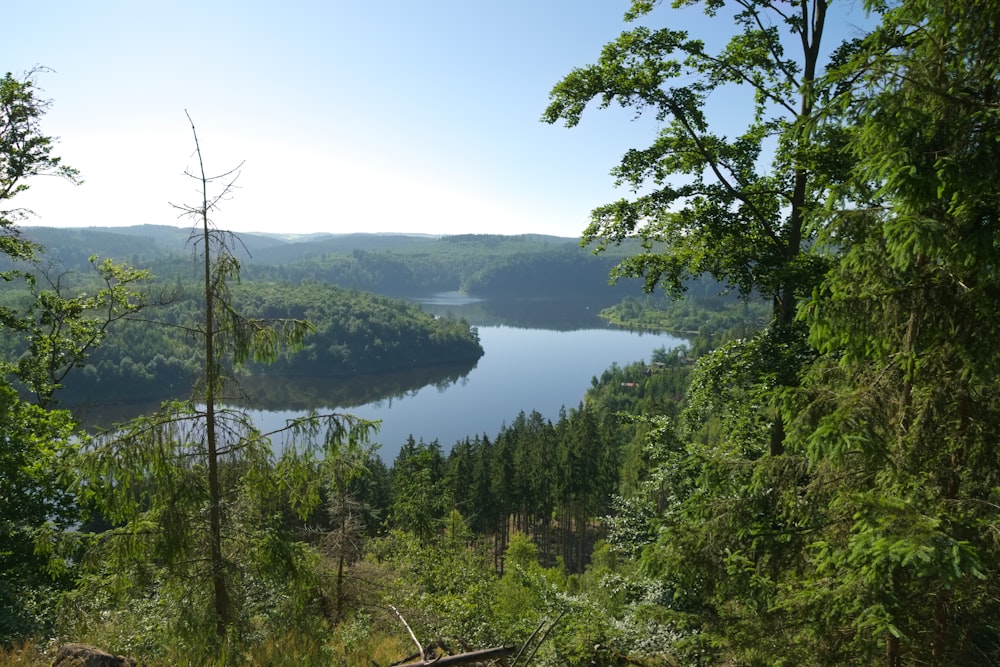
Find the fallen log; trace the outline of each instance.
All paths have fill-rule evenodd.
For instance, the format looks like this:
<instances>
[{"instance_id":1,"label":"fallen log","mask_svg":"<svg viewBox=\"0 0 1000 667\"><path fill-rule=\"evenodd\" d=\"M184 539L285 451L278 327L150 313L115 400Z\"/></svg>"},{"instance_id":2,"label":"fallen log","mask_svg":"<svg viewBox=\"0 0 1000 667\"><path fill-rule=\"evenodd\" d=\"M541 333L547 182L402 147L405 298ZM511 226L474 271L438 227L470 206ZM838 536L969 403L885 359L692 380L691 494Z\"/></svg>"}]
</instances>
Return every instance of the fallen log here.
<instances>
[{"instance_id":1,"label":"fallen log","mask_svg":"<svg viewBox=\"0 0 1000 667\"><path fill-rule=\"evenodd\" d=\"M414 662L404 663L395 667L426 667L432 665L436 667L443 667L489 661L508 656L515 651L517 647L495 647L451 655L441 656L426 660L421 660Z\"/></svg>"}]
</instances>

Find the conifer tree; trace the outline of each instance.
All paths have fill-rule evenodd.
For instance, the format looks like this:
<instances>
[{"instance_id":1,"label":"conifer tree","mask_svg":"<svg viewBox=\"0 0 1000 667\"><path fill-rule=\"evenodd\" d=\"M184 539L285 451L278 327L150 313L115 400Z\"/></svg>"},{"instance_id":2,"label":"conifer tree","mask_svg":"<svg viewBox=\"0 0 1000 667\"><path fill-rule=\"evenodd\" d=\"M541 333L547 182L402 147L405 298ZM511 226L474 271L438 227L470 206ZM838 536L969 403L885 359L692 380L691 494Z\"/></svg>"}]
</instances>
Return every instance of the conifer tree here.
<instances>
[{"instance_id":1,"label":"conifer tree","mask_svg":"<svg viewBox=\"0 0 1000 667\"><path fill-rule=\"evenodd\" d=\"M374 424L346 415L312 415L291 421L280 433L261 433L246 411L231 405L241 397L231 371L248 361L273 361L281 345L299 346L312 328L307 321L247 318L234 308L228 286L239 278L240 265L232 250L237 237L215 228L210 217L231 193L238 169L213 177L206 176L197 135L192 121L197 169L185 173L198 183L201 199L196 205L176 207L196 221L190 238L200 256L204 302L201 322L187 332L201 345L203 372L189 401L167 401L157 413L139 418L101 434L83 451L81 465L85 473L80 484L115 527L99 540L91 556L102 559L91 584L111 587L129 598L154 590L174 605L168 618L173 628L212 644L211 634L221 639L245 629L248 612L272 584L282 583L288 593L302 590L312 576L307 547L296 540L289 522L307 518L320 501L320 459L330 460L365 441ZM220 185L216 195L208 192L211 185Z\"/></svg>"},{"instance_id":2,"label":"conifer tree","mask_svg":"<svg viewBox=\"0 0 1000 667\"><path fill-rule=\"evenodd\" d=\"M854 655L881 655L884 664L973 665L1000 661L998 614L996 514L1000 473L995 444L1000 434L1000 396L997 386L1000 357L993 342L1000 331L997 233L1000 223L1000 6L993 2L932 2L909 0L892 9L844 74L858 83L845 95L858 124L852 147L859 165L846 197L852 206L836 213L824 241L838 262L806 310L814 343L824 354L804 389L810 400L797 414L813 467L822 471L830 523L812 543L814 574L790 598L817 621L810 631L846 643ZM830 629L850 626L855 632L845 637Z\"/></svg>"}]
</instances>

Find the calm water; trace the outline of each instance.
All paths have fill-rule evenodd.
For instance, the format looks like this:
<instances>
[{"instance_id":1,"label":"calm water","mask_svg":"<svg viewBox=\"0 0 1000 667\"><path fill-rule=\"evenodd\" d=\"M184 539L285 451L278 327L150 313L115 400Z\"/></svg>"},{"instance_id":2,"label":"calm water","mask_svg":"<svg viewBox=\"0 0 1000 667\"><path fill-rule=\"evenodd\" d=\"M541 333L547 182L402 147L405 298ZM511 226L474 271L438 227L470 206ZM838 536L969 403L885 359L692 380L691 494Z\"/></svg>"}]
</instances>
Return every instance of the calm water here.
<instances>
[{"instance_id":1,"label":"calm water","mask_svg":"<svg viewBox=\"0 0 1000 667\"><path fill-rule=\"evenodd\" d=\"M594 378L610 366L649 360L654 349L681 346L685 342L668 334L631 332L606 325L596 314L607 304L592 301L542 300L495 301L472 298L460 293L444 293L416 299L426 311L442 316L462 317L477 327L485 353L475 366L418 369L404 373L340 378L252 378L243 385L259 408L252 415L264 432L279 428L290 418L303 415L310 410L346 412L368 419L383 421L376 439L382 459L390 464L409 435L426 442L438 440L446 452L460 439L484 434L494 439L503 424L512 422L520 411L536 411L556 422L561 408L577 408ZM110 424L153 411L159 402L149 404L82 408L85 423Z\"/></svg>"},{"instance_id":2,"label":"calm water","mask_svg":"<svg viewBox=\"0 0 1000 667\"><path fill-rule=\"evenodd\" d=\"M635 333L606 327L565 331L490 326L478 328L485 354L468 374L447 386L427 386L396 397L349 408L345 411L363 418L383 420L378 440L382 458L390 464L409 435L428 442L437 438L446 452L457 441L480 434L494 438L503 424L512 422L519 412L535 410L555 422L562 407L577 407L593 379L614 363L621 365L650 359L652 351L661 347L672 348L682 344L681 340L666 334ZM302 414L298 411L268 411L255 413L255 419L269 428L279 427L287 418Z\"/></svg>"}]
</instances>

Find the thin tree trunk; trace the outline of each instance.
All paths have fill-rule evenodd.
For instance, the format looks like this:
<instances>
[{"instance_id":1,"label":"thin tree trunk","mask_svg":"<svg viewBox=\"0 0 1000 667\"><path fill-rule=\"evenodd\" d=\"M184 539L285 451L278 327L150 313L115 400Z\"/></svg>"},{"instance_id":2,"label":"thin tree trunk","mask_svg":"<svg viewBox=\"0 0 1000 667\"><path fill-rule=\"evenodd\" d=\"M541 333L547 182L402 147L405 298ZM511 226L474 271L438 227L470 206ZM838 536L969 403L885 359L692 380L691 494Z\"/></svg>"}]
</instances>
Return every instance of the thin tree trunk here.
<instances>
[{"instance_id":1,"label":"thin tree trunk","mask_svg":"<svg viewBox=\"0 0 1000 667\"><path fill-rule=\"evenodd\" d=\"M931 664L935 666L940 666L945 664L945 657L947 644L948 630L947 608L948 594L946 590L941 590L935 595L934 606L934 619L935 625L933 638L931 648Z\"/></svg>"},{"instance_id":2,"label":"thin tree trunk","mask_svg":"<svg viewBox=\"0 0 1000 667\"><path fill-rule=\"evenodd\" d=\"M800 101L798 140L804 144L808 138L808 124L804 122L811 117L814 106L813 87L816 77L820 45L826 18L827 0L820 0L811 4L814 10L811 17L809 11L810 3L801 2L801 13L802 27L801 34L803 53L802 93ZM790 204L788 227L784 237L783 253L788 266L792 265L801 253L801 248L809 173L804 167L796 167ZM776 322L784 326L794 323L796 309L795 280L790 278L782 284L775 295L773 317ZM772 423L769 451L771 456L783 455L786 433L783 419L780 414L776 414ZM796 381L793 377L787 381Z\"/></svg>"},{"instance_id":3,"label":"thin tree trunk","mask_svg":"<svg viewBox=\"0 0 1000 667\"><path fill-rule=\"evenodd\" d=\"M344 594L343 590L344 584L345 554L344 547L342 543L338 559L338 565L336 583L334 623L339 622L342 615Z\"/></svg>"},{"instance_id":4,"label":"thin tree trunk","mask_svg":"<svg viewBox=\"0 0 1000 667\"><path fill-rule=\"evenodd\" d=\"M230 602L225 575L225 566L222 550L222 496L220 479L215 407L216 398L215 393L218 381L214 345L214 296L212 285L209 220L208 215L207 182L196 132L192 121L192 126L199 165L203 199L201 210L204 260L205 320L205 388L208 479L209 487L210 561L217 635L224 636L231 621Z\"/></svg>"},{"instance_id":5,"label":"thin tree trunk","mask_svg":"<svg viewBox=\"0 0 1000 667\"><path fill-rule=\"evenodd\" d=\"M900 643L898 638L890 635L886 641L886 667L900 667Z\"/></svg>"}]
</instances>

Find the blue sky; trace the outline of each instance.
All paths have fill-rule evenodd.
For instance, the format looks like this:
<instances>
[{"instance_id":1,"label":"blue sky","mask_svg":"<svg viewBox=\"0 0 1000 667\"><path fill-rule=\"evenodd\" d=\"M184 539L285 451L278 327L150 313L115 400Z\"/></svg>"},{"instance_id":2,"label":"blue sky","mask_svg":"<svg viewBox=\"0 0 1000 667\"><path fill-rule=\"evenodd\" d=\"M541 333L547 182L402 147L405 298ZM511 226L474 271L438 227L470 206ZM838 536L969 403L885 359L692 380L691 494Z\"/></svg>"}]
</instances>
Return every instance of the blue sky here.
<instances>
[{"instance_id":1,"label":"blue sky","mask_svg":"<svg viewBox=\"0 0 1000 667\"><path fill-rule=\"evenodd\" d=\"M77 187L51 179L34 179L31 190L14 202L38 214L31 224L70 226L153 224L187 225L168 203L197 203L196 186L181 175L192 162L193 144L184 109L194 118L209 174L225 172L245 160L234 196L214 218L220 228L246 232L544 233L575 237L587 226L589 210L628 193L616 191L608 173L626 149L648 144L656 124L621 111L595 111L574 129L539 122L552 86L574 67L594 62L603 46L622 31L627 0L479 0L285 1L5 0L0 69L20 74L38 64L53 69L37 78L52 106L42 123L45 131L60 138L59 155L82 172L86 183ZM676 16L666 7L654 14L651 24L669 17L708 34L723 34L728 27L690 10ZM746 105L722 104L733 114L743 113Z\"/></svg>"}]
</instances>

